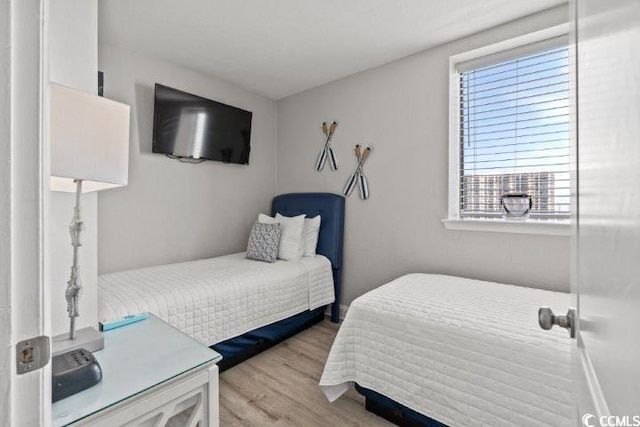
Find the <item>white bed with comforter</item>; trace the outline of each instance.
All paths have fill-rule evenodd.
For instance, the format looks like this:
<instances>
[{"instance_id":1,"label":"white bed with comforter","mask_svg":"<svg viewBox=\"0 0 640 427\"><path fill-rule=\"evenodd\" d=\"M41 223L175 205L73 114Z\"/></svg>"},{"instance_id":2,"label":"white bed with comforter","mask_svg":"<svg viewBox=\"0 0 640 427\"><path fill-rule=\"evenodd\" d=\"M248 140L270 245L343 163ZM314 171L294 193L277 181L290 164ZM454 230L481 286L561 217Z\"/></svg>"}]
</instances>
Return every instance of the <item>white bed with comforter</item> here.
<instances>
[{"instance_id":1,"label":"white bed with comforter","mask_svg":"<svg viewBox=\"0 0 640 427\"><path fill-rule=\"evenodd\" d=\"M331 262L322 255L301 258L301 262L277 261L273 264L246 259L244 252L221 257L106 274L99 277L99 318L103 321L112 321L130 314L150 312L203 344L208 346L284 319L306 310L312 310L335 301Z\"/></svg>"},{"instance_id":2,"label":"white bed with comforter","mask_svg":"<svg viewBox=\"0 0 640 427\"><path fill-rule=\"evenodd\" d=\"M540 330L537 319L538 307L548 305L560 310L569 306L568 294L440 275L410 274L363 295L352 303L335 340L320 381L320 386L330 401L337 399L354 383L383 395L411 409L449 426L556 426L570 426L573 413L570 374L570 339L566 330L559 328L549 331Z\"/></svg>"}]
</instances>

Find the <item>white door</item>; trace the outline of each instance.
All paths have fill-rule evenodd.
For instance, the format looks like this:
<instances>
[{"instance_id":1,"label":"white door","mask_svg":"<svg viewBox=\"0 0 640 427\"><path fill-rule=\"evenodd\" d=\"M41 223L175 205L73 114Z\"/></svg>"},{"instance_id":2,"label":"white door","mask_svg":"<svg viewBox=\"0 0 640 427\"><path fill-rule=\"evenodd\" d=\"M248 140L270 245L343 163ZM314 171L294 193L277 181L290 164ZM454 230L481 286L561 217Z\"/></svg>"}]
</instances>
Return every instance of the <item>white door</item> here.
<instances>
[{"instance_id":1,"label":"white door","mask_svg":"<svg viewBox=\"0 0 640 427\"><path fill-rule=\"evenodd\" d=\"M50 372L48 368L36 370L33 364L22 364L30 372L17 374L16 348L18 342L49 334L49 313L46 294L44 265L45 251L44 238L46 195L43 177L47 175L44 135L45 120L42 107L45 103L43 87L44 75L43 0L0 0L0 278L0 426L37 426L50 424ZM27 350L24 361L30 360L30 354Z\"/></svg>"},{"instance_id":2,"label":"white door","mask_svg":"<svg viewBox=\"0 0 640 427\"><path fill-rule=\"evenodd\" d=\"M579 320L574 362L578 408L577 425L601 426L612 425L623 426L640 425L640 0L574 0L572 4L577 31L578 179L578 213L574 263L572 267L572 292L576 298Z\"/></svg>"}]
</instances>

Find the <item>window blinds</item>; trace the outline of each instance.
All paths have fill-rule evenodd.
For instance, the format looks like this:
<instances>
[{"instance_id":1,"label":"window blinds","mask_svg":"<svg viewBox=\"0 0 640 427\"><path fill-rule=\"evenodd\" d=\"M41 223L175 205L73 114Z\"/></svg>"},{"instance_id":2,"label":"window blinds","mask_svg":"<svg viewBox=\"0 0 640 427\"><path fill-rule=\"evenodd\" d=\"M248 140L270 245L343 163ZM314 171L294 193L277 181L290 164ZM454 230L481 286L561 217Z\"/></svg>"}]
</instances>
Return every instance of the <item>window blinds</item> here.
<instances>
[{"instance_id":1,"label":"window blinds","mask_svg":"<svg viewBox=\"0 0 640 427\"><path fill-rule=\"evenodd\" d=\"M532 195L533 205L530 218L543 220L568 219L570 215L570 158L569 63L567 46L555 46L499 62L459 71L459 127L460 149L459 211L461 218L489 218L501 216L500 198L503 193L520 192Z\"/></svg>"}]
</instances>

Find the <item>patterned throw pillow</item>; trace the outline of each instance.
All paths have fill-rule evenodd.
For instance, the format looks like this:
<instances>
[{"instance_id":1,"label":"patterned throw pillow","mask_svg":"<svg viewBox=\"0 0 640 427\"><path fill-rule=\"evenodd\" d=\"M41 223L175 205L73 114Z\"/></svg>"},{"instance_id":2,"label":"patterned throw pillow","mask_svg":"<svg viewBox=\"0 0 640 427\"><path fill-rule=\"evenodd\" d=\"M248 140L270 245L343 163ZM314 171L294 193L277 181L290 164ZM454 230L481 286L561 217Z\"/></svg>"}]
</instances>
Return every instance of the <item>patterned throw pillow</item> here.
<instances>
[{"instance_id":1,"label":"patterned throw pillow","mask_svg":"<svg viewBox=\"0 0 640 427\"><path fill-rule=\"evenodd\" d=\"M256 221L254 224L250 233L246 254L246 258L261 261L272 263L276 261L278 253L279 244L282 231L281 225L277 223L271 224L266 224Z\"/></svg>"}]
</instances>

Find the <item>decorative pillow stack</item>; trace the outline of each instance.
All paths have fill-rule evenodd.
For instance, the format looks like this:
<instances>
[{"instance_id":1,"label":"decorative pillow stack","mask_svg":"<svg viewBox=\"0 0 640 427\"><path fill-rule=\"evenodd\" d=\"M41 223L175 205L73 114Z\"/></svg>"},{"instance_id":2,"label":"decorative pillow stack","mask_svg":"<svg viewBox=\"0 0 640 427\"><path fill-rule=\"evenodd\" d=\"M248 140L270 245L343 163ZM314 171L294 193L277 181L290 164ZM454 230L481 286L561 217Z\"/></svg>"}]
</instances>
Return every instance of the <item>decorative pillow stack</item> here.
<instances>
[{"instance_id":1,"label":"decorative pillow stack","mask_svg":"<svg viewBox=\"0 0 640 427\"><path fill-rule=\"evenodd\" d=\"M246 258L261 261L272 263L276 261L282 232L282 228L279 223L267 224L256 221L254 224L250 233L246 254Z\"/></svg>"},{"instance_id":2,"label":"decorative pillow stack","mask_svg":"<svg viewBox=\"0 0 640 427\"><path fill-rule=\"evenodd\" d=\"M292 261L299 261L304 256L315 256L319 233L320 223L320 215L306 220L304 214L294 217L287 217L278 213L275 218L262 214L259 215L258 222L265 224L280 224L282 227L282 234L278 251L278 258L283 260Z\"/></svg>"},{"instance_id":3,"label":"decorative pillow stack","mask_svg":"<svg viewBox=\"0 0 640 427\"><path fill-rule=\"evenodd\" d=\"M260 223L271 224L279 223L282 227L282 235L280 240L280 244L278 252L278 258L287 261L298 261L302 258L304 249L301 245L301 239L303 228L305 215L304 214L294 217L286 217L274 218L260 213L258 220Z\"/></svg>"}]
</instances>

